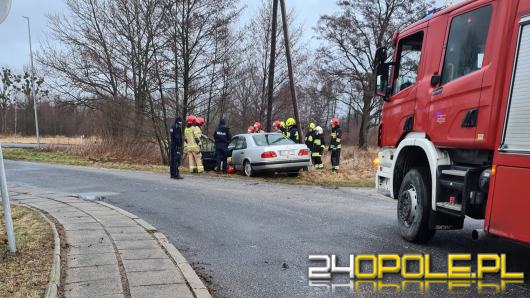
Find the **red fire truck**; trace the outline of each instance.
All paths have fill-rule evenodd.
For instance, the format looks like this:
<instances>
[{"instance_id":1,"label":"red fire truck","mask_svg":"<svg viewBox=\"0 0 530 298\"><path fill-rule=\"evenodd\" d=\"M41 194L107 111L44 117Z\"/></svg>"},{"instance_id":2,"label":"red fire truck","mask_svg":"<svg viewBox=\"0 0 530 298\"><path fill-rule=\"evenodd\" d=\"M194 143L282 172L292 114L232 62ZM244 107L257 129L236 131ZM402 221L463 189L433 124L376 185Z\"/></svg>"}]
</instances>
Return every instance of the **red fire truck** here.
<instances>
[{"instance_id":1,"label":"red fire truck","mask_svg":"<svg viewBox=\"0 0 530 298\"><path fill-rule=\"evenodd\" d=\"M378 191L398 200L397 217L402 238L412 242L425 242L432 238L437 230L462 229L465 217L485 220L484 230L474 231L474 238L486 233L530 244L530 0L474 0L461 3L444 9L412 25L394 36L392 62L387 63L386 48L379 48L375 56L378 63L375 82L376 95L384 99L382 123L379 128L378 141L382 151L379 155L379 165L376 181Z\"/></svg>"}]
</instances>

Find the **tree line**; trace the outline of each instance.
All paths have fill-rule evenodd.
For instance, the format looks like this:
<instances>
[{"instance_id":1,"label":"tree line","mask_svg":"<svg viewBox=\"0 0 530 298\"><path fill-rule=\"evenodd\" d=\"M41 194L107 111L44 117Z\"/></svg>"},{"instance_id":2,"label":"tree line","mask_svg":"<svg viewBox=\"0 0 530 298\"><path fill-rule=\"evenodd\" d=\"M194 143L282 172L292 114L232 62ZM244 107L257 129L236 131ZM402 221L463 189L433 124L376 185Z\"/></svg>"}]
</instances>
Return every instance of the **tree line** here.
<instances>
[{"instance_id":1,"label":"tree line","mask_svg":"<svg viewBox=\"0 0 530 298\"><path fill-rule=\"evenodd\" d=\"M212 132L220 118L225 118L234 131L242 131L256 121L265 122L267 115L267 85L270 55L272 11L272 1L263 0L257 11L244 22L241 15L251 13L236 0L66 0L67 14L49 16L48 42L44 43L37 56L39 71L58 106L68 105L83 110L85 121L98 121L93 127L101 137L118 141L123 138L134 138L148 142L156 142L165 162L167 158L169 128L176 115L198 115L207 119L206 131ZM296 10L288 10L289 35L296 80L302 129L311 121L324 127L331 118L337 116L342 118L349 141L364 149L373 143L374 128L379 122L381 111L381 101L373 96L374 54L378 47L390 44L394 32L420 19L433 3L426 0L343 0L335 2L336 13L322 16L311 32L315 37L313 41L305 40L303 28L296 20ZM277 49L273 99L272 119L285 119L292 115L285 51ZM284 45L282 23L278 20L277 44Z\"/></svg>"}]
</instances>

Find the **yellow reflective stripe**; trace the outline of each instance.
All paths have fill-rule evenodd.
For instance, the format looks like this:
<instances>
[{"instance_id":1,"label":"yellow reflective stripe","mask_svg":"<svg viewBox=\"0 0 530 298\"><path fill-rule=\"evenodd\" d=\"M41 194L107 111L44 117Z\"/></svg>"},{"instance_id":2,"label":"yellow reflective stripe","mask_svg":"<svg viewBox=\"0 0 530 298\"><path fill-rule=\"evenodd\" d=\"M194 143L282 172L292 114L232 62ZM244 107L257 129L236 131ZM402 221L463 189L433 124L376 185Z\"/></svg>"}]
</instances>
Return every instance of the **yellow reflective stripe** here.
<instances>
[{"instance_id":1,"label":"yellow reflective stripe","mask_svg":"<svg viewBox=\"0 0 530 298\"><path fill-rule=\"evenodd\" d=\"M316 157L321 157L321 154L317 152L315 152L311 154L313 155L311 156Z\"/></svg>"},{"instance_id":2,"label":"yellow reflective stripe","mask_svg":"<svg viewBox=\"0 0 530 298\"><path fill-rule=\"evenodd\" d=\"M341 139L339 138L336 139L337 142L341 142Z\"/></svg>"},{"instance_id":3,"label":"yellow reflective stripe","mask_svg":"<svg viewBox=\"0 0 530 298\"><path fill-rule=\"evenodd\" d=\"M336 138L337 134L335 133L331 133L331 137L334 138Z\"/></svg>"},{"instance_id":4,"label":"yellow reflective stripe","mask_svg":"<svg viewBox=\"0 0 530 298\"><path fill-rule=\"evenodd\" d=\"M311 136L309 136L308 139L311 143L313 141L313 137Z\"/></svg>"}]
</instances>

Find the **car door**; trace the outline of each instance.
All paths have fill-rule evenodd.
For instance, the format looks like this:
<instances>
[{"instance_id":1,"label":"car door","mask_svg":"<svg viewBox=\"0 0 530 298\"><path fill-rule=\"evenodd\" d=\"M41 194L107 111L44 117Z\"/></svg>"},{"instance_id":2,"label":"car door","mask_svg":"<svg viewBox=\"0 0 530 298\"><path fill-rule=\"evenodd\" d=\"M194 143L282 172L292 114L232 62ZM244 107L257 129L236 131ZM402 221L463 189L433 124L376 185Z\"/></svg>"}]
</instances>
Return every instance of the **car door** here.
<instances>
[{"instance_id":1,"label":"car door","mask_svg":"<svg viewBox=\"0 0 530 298\"><path fill-rule=\"evenodd\" d=\"M490 23L493 9L491 4L484 6L482 3L480 7L468 5L464 8L453 12L449 19L450 24L445 43L445 55L440 67L439 84L433 84L430 109L429 110L429 136L433 142L439 146L446 147L472 148L477 140L481 141L485 136L478 135L476 130L484 74L488 69L484 64L484 58L487 48L488 34L490 30Z\"/></svg>"},{"instance_id":2,"label":"car door","mask_svg":"<svg viewBox=\"0 0 530 298\"><path fill-rule=\"evenodd\" d=\"M234 148L232 152L232 162L237 170L241 170L242 169L242 165L244 158L245 151L247 147L246 142L246 140L244 136L238 136L237 138L236 136L235 144Z\"/></svg>"}]
</instances>

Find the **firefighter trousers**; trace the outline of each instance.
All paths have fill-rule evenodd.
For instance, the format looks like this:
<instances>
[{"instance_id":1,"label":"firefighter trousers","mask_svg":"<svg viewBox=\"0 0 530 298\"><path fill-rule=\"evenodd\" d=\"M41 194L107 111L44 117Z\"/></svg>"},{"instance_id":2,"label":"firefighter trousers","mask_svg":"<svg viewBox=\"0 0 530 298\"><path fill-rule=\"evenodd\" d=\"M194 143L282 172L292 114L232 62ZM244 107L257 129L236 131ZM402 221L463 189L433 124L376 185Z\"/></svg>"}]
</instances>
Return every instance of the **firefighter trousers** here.
<instances>
[{"instance_id":1,"label":"firefighter trousers","mask_svg":"<svg viewBox=\"0 0 530 298\"><path fill-rule=\"evenodd\" d=\"M332 149L331 152L331 158L332 170L339 170L340 166L340 161L341 149Z\"/></svg>"},{"instance_id":2,"label":"firefighter trousers","mask_svg":"<svg viewBox=\"0 0 530 298\"><path fill-rule=\"evenodd\" d=\"M318 152L313 152L312 155L312 160L313 166L317 169L321 169L323 168L322 155Z\"/></svg>"},{"instance_id":3,"label":"firefighter trousers","mask_svg":"<svg viewBox=\"0 0 530 298\"><path fill-rule=\"evenodd\" d=\"M202 163L202 156L200 152L198 151L190 151L188 152L188 156L189 166L190 172L194 173L195 172L200 173L204 172L204 167Z\"/></svg>"}]
</instances>

